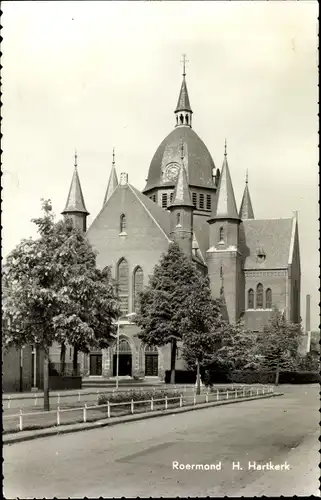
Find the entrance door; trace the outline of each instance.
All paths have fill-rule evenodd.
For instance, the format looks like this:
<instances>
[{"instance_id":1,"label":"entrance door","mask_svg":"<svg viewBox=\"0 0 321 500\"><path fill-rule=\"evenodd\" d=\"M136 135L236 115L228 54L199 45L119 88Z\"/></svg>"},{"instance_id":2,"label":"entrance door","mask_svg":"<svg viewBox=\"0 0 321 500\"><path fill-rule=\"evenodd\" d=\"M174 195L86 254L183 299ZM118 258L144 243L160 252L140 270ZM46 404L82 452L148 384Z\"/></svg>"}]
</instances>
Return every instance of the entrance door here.
<instances>
[{"instance_id":1,"label":"entrance door","mask_svg":"<svg viewBox=\"0 0 321 500\"><path fill-rule=\"evenodd\" d=\"M118 375L121 376L131 376L132 374L132 358L131 354L126 354L120 353L119 356L119 371ZM118 355L114 354L113 359L113 376L116 376L117 356Z\"/></svg>"},{"instance_id":2,"label":"entrance door","mask_svg":"<svg viewBox=\"0 0 321 500\"><path fill-rule=\"evenodd\" d=\"M119 363L118 376L132 376L132 354L130 346L126 339L121 339L119 343ZM115 344L113 352L113 376L116 376L117 366L117 347Z\"/></svg>"},{"instance_id":3,"label":"entrance door","mask_svg":"<svg viewBox=\"0 0 321 500\"><path fill-rule=\"evenodd\" d=\"M90 375L93 376L101 376L102 374L102 354L90 354Z\"/></svg>"},{"instance_id":4,"label":"entrance door","mask_svg":"<svg viewBox=\"0 0 321 500\"><path fill-rule=\"evenodd\" d=\"M158 376L158 351L156 346L146 346L145 351L145 376Z\"/></svg>"}]
</instances>

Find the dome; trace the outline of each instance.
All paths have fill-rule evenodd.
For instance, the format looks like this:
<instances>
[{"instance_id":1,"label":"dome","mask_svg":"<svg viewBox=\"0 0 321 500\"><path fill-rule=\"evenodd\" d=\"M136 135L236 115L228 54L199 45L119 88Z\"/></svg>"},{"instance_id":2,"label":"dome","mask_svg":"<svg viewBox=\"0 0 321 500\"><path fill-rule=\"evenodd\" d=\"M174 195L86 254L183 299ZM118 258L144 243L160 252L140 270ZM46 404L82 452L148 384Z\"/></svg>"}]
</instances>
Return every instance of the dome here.
<instances>
[{"instance_id":1,"label":"dome","mask_svg":"<svg viewBox=\"0 0 321 500\"><path fill-rule=\"evenodd\" d=\"M148 174L147 183L144 192L160 187L169 187L175 185L175 169L178 174L181 158L181 154L182 142L184 146L184 164L187 174L187 178L189 186L215 188L213 180L213 171L215 167L213 160L206 146L193 129L188 126L178 126L164 139L156 151L150 165Z\"/></svg>"}]
</instances>

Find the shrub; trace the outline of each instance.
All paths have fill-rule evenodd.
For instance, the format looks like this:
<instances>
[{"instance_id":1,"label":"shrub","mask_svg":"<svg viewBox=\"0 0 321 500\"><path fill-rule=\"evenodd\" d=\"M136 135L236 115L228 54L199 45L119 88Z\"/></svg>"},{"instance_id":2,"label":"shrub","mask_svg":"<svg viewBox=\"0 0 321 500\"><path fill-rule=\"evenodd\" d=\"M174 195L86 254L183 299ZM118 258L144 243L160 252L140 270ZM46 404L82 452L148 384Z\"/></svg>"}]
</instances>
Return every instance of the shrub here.
<instances>
[{"instance_id":1,"label":"shrub","mask_svg":"<svg viewBox=\"0 0 321 500\"><path fill-rule=\"evenodd\" d=\"M106 394L100 395L98 399L98 405L102 405L107 404L108 400L111 403L131 402L131 400L138 401L150 401L152 397L154 399L165 399L165 396L169 397L179 397L180 393L178 390L174 391L154 390L156 391L150 390L146 391L138 390L130 390L132 391Z\"/></svg>"}]
</instances>

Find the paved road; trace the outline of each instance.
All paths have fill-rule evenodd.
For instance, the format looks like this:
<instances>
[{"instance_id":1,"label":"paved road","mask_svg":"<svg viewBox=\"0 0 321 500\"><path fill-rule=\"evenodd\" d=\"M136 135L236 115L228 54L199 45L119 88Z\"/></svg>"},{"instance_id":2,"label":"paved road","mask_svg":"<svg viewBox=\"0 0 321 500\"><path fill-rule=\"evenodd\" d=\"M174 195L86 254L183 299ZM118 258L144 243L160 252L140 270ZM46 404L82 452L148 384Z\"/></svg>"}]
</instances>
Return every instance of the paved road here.
<instances>
[{"instance_id":1,"label":"paved road","mask_svg":"<svg viewBox=\"0 0 321 500\"><path fill-rule=\"evenodd\" d=\"M4 447L4 493L6 498L81 497L192 496L241 496L318 495L319 475L318 386L285 387L286 396L190 412L184 414L163 417L80 433L45 438ZM173 470L173 462L180 464L222 464L221 470ZM248 470L248 462L265 463L270 461L275 465L283 464L291 470L276 471ZM244 470L232 470L232 462L240 466Z\"/></svg>"}]
</instances>

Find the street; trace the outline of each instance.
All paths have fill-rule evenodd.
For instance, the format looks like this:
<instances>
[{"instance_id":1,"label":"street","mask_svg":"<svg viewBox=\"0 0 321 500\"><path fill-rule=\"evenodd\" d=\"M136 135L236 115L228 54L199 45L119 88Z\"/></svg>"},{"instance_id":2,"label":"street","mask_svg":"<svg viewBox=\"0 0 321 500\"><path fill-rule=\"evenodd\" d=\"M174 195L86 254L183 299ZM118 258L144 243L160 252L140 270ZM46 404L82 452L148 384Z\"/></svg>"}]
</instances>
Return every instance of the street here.
<instances>
[{"instance_id":1,"label":"street","mask_svg":"<svg viewBox=\"0 0 321 500\"><path fill-rule=\"evenodd\" d=\"M78 497L195 496L263 496L319 495L319 441L319 386L288 386L279 388L286 394L281 397L241 403L118 425L90 431L45 438L4 446L4 494L6 498ZM285 470L248 470L249 463L258 465L270 463L274 466L284 465ZM222 470L195 470L195 465L220 464Z\"/></svg>"}]
</instances>

